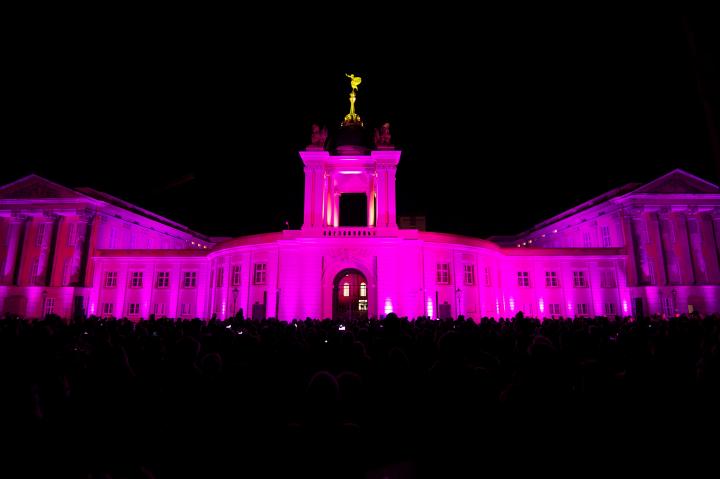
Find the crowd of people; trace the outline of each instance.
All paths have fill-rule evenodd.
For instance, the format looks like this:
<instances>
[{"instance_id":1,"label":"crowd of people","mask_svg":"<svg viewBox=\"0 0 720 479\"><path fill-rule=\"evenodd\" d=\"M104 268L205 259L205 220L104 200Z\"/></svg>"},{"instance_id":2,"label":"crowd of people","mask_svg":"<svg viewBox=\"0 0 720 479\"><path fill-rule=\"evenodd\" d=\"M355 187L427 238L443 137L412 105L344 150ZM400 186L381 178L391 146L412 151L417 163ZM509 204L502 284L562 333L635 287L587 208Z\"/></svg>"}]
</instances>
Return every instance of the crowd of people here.
<instances>
[{"instance_id":1,"label":"crowd of people","mask_svg":"<svg viewBox=\"0 0 720 479\"><path fill-rule=\"evenodd\" d=\"M616 451L636 451L641 444L659 448L699 442L704 431L715 435L720 401L720 317L558 319L541 321L533 318L432 320L424 317L412 321L392 314L381 320L233 320L221 321L154 319L136 322L93 317L69 322L53 317L32 321L15 318L0 319L0 412L4 435L21 449L52 454L53 461L18 459L10 468L27 472L18 476L103 478L228 477L386 477L390 478L474 476L490 464L517 465L538 449L559 455L598 451L607 463Z\"/></svg>"}]
</instances>

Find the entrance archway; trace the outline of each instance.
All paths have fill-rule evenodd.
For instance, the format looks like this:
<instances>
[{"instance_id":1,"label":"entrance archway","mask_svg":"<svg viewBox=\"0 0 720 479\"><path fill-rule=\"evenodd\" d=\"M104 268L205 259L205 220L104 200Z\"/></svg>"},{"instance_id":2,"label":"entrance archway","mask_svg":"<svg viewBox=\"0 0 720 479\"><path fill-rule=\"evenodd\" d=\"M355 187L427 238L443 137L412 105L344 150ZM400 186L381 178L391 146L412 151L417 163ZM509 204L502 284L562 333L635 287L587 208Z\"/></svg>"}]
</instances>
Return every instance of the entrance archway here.
<instances>
[{"instance_id":1,"label":"entrance archway","mask_svg":"<svg viewBox=\"0 0 720 479\"><path fill-rule=\"evenodd\" d=\"M368 317L368 282L364 275L356 269L344 269L337 274L334 280L333 297L333 319L350 320L364 319Z\"/></svg>"}]
</instances>

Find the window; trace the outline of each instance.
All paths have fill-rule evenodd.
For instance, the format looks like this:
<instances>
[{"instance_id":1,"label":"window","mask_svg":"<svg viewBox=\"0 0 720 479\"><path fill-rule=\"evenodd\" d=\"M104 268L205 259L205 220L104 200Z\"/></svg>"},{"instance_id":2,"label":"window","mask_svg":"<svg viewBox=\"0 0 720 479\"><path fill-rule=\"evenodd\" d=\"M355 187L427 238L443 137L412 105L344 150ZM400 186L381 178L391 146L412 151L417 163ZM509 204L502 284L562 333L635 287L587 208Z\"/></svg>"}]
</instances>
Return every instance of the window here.
<instances>
[{"instance_id":1,"label":"window","mask_svg":"<svg viewBox=\"0 0 720 479\"><path fill-rule=\"evenodd\" d=\"M37 247L41 247L43 245L45 237L46 230L46 226L48 226L44 223L40 223L38 226L36 240L36 245Z\"/></svg>"},{"instance_id":2,"label":"window","mask_svg":"<svg viewBox=\"0 0 720 479\"><path fill-rule=\"evenodd\" d=\"M217 271L216 283L216 287L223 287L224 281L224 268L220 267Z\"/></svg>"},{"instance_id":3,"label":"window","mask_svg":"<svg viewBox=\"0 0 720 479\"><path fill-rule=\"evenodd\" d=\"M343 296L345 297L349 297L350 295L350 284L348 283L344 283L343 286Z\"/></svg>"},{"instance_id":4,"label":"window","mask_svg":"<svg viewBox=\"0 0 720 479\"><path fill-rule=\"evenodd\" d=\"M40 279L38 275L39 269L39 258L34 258L31 264L30 277L31 284L36 285L40 284Z\"/></svg>"},{"instance_id":5,"label":"window","mask_svg":"<svg viewBox=\"0 0 720 479\"><path fill-rule=\"evenodd\" d=\"M485 286L489 287L492 285L490 268L489 267L485 267L484 269L485 285Z\"/></svg>"},{"instance_id":6,"label":"window","mask_svg":"<svg viewBox=\"0 0 720 479\"><path fill-rule=\"evenodd\" d=\"M131 316L136 316L140 314L140 304L138 303L130 303L129 305L128 314Z\"/></svg>"},{"instance_id":7,"label":"window","mask_svg":"<svg viewBox=\"0 0 720 479\"><path fill-rule=\"evenodd\" d=\"M527 272L518 272L518 286L523 287L529 287L529 273Z\"/></svg>"},{"instance_id":8,"label":"window","mask_svg":"<svg viewBox=\"0 0 720 479\"><path fill-rule=\"evenodd\" d=\"M556 317L560 315L560 305L558 304L548 304L548 310L549 314L553 317Z\"/></svg>"},{"instance_id":9,"label":"window","mask_svg":"<svg viewBox=\"0 0 720 479\"><path fill-rule=\"evenodd\" d=\"M240 283L241 279L241 267L239 266L233 266L232 271L232 285L234 286L238 286L242 283Z\"/></svg>"},{"instance_id":10,"label":"window","mask_svg":"<svg viewBox=\"0 0 720 479\"><path fill-rule=\"evenodd\" d=\"M614 272L609 270L604 270L606 271L601 271L601 288L615 288L616 284Z\"/></svg>"},{"instance_id":11,"label":"window","mask_svg":"<svg viewBox=\"0 0 720 479\"><path fill-rule=\"evenodd\" d=\"M557 272L546 272L546 287L558 287L559 282L558 284Z\"/></svg>"},{"instance_id":12,"label":"window","mask_svg":"<svg viewBox=\"0 0 720 479\"><path fill-rule=\"evenodd\" d=\"M193 271L191 272L184 272L183 283L183 287L186 288L195 288L196 286L197 273Z\"/></svg>"},{"instance_id":13,"label":"window","mask_svg":"<svg viewBox=\"0 0 720 479\"><path fill-rule=\"evenodd\" d=\"M181 305L181 315L184 316L188 316L192 314L191 311L191 304L189 303L184 303L182 304Z\"/></svg>"},{"instance_id":14,"label":"window","mask_svg":"<svg viewBox=\"0 0 720 479\"><path fill-rule=\"evenodd\" d=\"M367 286L365 282L362 282L360 285L360 296L362 297L366 297L367 295Z\"/></svg>"},{"instance_id":15,"label":"window","mask_svg":"<svg viewBox=\"0 0 720 479\"><path fill-rule=\"evenodd\" d=\"M158 272L157 283L157 288L167 288L169 285L169 277L170 273L168 272Z\"/></svg>"},{"instance_id":16,"label":"window","mask_svg":"<svg viewBox=\"0 0 720 479\"><path fill-rule=\"evenodd\" d=\"M587 316L588 314L588 305L583 303L579 303L581 304L577 304L576 314L579 316Z\"/></svg>"},{"instance_id":17,"label":"window","mask_svg":"<svg viewBox=\"0 0 720 479\"><path fill-rule=\"evenodd\" d=\"M111 228L109 236L108 245L109 248L112 249L116 248L116 242L117 232L115 228Z\"/></svg>"},{"instance_id":18,"label":"window","mask_svg":"<svg viewBox=\"0 0 720 479\"><path fill-rule=\"evenodd\" d=\"M368 304L367 300L359 300L358 305L358 310L361 311L367 311L368 309Z\"/></svg>"},{"instance_id":19,"label":"window","mask_svg":"<svg viewBox=\"0 0 720 479\"><path fill-rule=\"evenodd\" d=\"M53 298L47 297L49 298L45 298L43 309L43 316L46 316L50 314L54 314L55 298Z\"/></svg>"},{"instance_id":20,"label":"window","mask_svg":"<svg viewBox=\"0 0 720 479\"><path fill-rule=\"evenodd\" d=\"M78 225L74 223L70 223L68 227L67 246L70 247L75 247L77 239L77 227Z\"/></svg>"},{"instance_id":21,"label":"window","mask_svg":"<svg viewBox=\"0 0 720 479\"><path fill-rule=\"evenodd\" d=\"M117 277L118 273L116 272L105 272L105 279L104 284L106 288L116 287L117 283Z\"/></svg>"},{"instance_id":22,"label":"window","mask_svg":"<svg viewBox=\"0 0 720 479\"><path fill-rule=\"evenodd\" d=\"M113 304L111 303L104 303L103 305L102 312L104 317L111 317L113 314Z\"/></svg>"},{"instance_id":23,"label":"window","mask_svg":"<svg viewBox=\"0 0 720 479\"><path fill-rule=\"evenodd\" d=\"M573 274L573 279L574 287L587 287L588 285L586 280L585 273L584 271L574 271Z\"/></svg>"},{"instance_id":24,"label":"window","mask_svg":"<svg viewBox=\"0 0 720 479\"><path fill-rule=\"evenodd\" d=\"M583 246L587 248L591 247L592 245L591 236L590 232L584 232L583 235Z\"/></svg>"},{"instance_id":25,"label":"window","mask_svg":"<svg viewBox=\"0 0 720 479\"><path fill-rule=\"evenodd\" d=\"M131 232L130 237L129 248L131 249L135 249L136 247L137 236L135 232Z\"/></svg>"},{"instance_id":26,"label":"window","mask_svg":"<svg viewBox=\"0 0 720 479\"><path fill-rule=\"evenodd\" d=\"M142 288L143 286L143 272L140 272L136 271L131 273L130 287L133 288Z\"/></svg>"},{"instance_id":27,"label":"window","mask_svg":"<svg viewBox=\"0 0 720 479\"><path fill-rule=\"evenodd\" d=\"M166 305L163 303L156 303L157 304L154 304L153 312L154 310L154 315L159 316L164 316L166 313Z\"/></svg>"},{"instance_id":28,"label":"window","mask_svg":"<svg viewBox=\"0 0 720 479\"><path fill-rule=\"evenodd\" d=\"M616 305L613 303L605 303L604 306L604 311L606 316L614 316L616 313Z\"/></svg>"},{"instance_id":29,"label":"window","mask_svg":"<svg viewBox=\"0 0 720 479\"><path fill-rule=\"evenodd\" d=\"M438 263L437 266L437 275L436 279L438 284L449 284L449 263Z\"/></svg>"},{"instance_id":30,"label":"window","mask_svg":"<svg viewBox=\"0 0 720 479\"><path fill-rule=\"evenodd\" d=\"M601 230L602 246L606 248L610 247L611 246L611 242L610 231L609 226L605 225L601 226Z\"/></svg>"},{"instance_id":31,"label":"window","mask_svg":"<svg viewBox=\"0 0 720 479\"><path fill-rule=\"evenodd\" d=\"M256 263L254 266L254 284L265 284L266 280L266 263Z\"/></svg>"},{"instance_id":32,"label":"window","mask_svg":"<svg viewBox=\"0 0 720 479\"><path fill-rule=\"evenodd\" d=\"M70 285L71 281L72 267L72 258L66 258L63 263L62 280L62 286Z\"/></svg>"},{"instance_id":33,"label":"window","mask_svg":"<svg viewBox=\"0 0 720 479\"><path fill-rule=\"evenodd\" d=\"M474 285L474 265L469 264L465 264L464 267L464 283L467 285Z\"/></svg>"}]
</instances>

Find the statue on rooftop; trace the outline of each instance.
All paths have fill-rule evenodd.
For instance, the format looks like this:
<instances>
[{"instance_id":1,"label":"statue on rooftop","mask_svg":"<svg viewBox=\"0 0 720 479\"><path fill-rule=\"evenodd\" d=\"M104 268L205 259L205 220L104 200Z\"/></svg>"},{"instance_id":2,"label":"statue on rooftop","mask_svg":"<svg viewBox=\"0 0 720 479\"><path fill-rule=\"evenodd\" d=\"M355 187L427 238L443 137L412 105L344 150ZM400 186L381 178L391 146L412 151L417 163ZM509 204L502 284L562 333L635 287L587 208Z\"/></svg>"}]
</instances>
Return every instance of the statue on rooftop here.
<instances>
[{"instance_id":1,"label":"statue on rooftop","mask_svg":"<svg viewBox=\"0 0 720 479\"><path fill-rule=\"evenodd\" d=\"M312 127L311 139L311 143L307 149L324 149L328 133L326 127L321 128L318 124L313 124Z\"/></svg>"},{"instance_id":2,"label":"statue on rooftop","mask_svg":"<svg viewBox=\"0 0 720 479\"><path fill-rule=\"evenodd\" d=\"M376 128L374 131L374 142L376 147L380 149L388 149L392 148L391 138L390 131L390 123L386 122L381 126L380 131Z\"/></svg>"}]
</instances>

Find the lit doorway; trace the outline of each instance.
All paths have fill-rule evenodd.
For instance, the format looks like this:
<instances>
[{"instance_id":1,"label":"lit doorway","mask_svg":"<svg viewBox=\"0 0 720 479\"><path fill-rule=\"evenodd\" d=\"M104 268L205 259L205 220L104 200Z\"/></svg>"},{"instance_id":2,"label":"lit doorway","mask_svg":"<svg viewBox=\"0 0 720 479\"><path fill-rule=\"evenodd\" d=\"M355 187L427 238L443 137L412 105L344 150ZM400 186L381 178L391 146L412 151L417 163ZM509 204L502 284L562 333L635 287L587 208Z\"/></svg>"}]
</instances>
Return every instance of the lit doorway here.
<instances>
[{"instance_id":1,"label":"lit doorway","mask_svg":"<svg viewBox=\"0 0 720 479\"><path fill-rule=\"evenodd\" d=\"M364 319L368 317L368 284L364 275L359 271L355 269L345 269L336 276L334 281L333 300L333 319L350 320Z\"/></svg>"}]
</instances>

